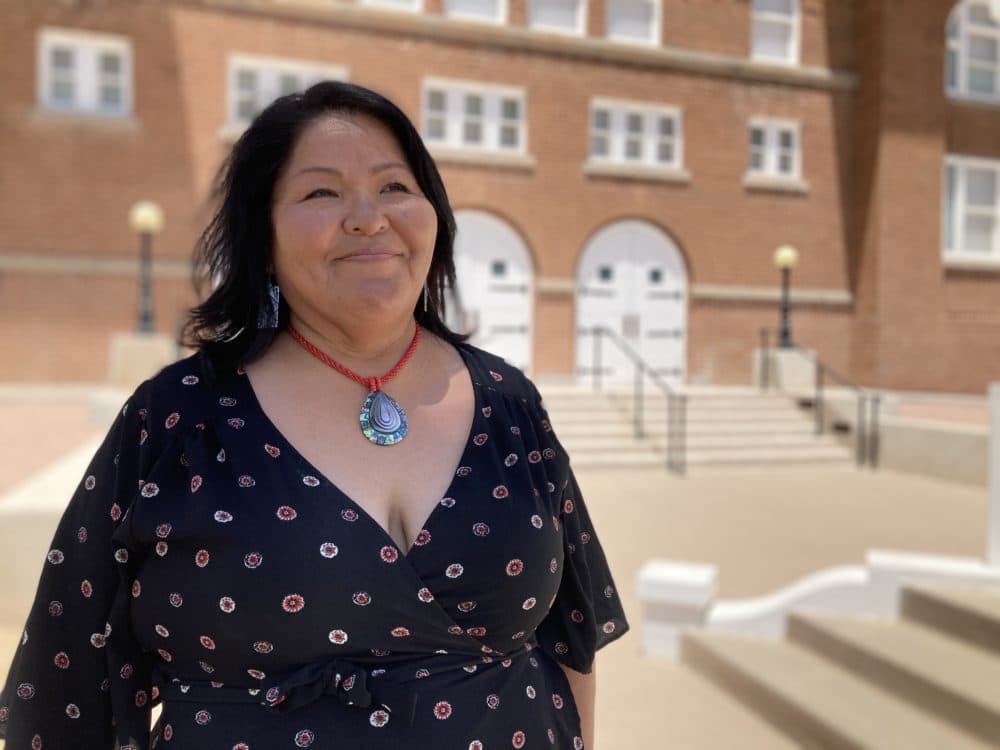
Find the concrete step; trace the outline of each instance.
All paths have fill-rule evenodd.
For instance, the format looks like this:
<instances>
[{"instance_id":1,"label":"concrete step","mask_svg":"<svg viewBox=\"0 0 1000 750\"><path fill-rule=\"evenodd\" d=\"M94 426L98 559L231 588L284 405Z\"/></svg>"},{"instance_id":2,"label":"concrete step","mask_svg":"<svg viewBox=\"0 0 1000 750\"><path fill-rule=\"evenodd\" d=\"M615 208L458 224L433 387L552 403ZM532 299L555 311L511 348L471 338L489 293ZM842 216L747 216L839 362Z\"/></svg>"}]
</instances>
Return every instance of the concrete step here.
<instances>
[{"instance_id":1,"label":"concrete step","mask_svg":"<svg viewBox=\"0 0 1000 750\"><path fill-rule=\"evenodd\" d=\"M1000 588L991 586L936 586L928 584L906 586L902 593L901 614L905 618L935 629L995 654L1000 654Z\"/></svg>"},{"instance_id":2,"label":"concrete step","mask_svg":"<svg viewBox=\"0 0 1000 750\"><path fill-rule=\"evenodd\" d=\"M813 419L793 411L774 411L765 413L729 411L709 412L688 409L685 416L689 425L706 424L738 424L813 425ZM551 421L557 428L567 424L588 424L594 422L622 421L629 422L633 421L633 412L629 409L619 409L612 407L566 410L547 409ZM666 424L668 412L664 410L643 411L643 420L649 424Z\"/></svg>"},{"instance_id":3,"label":"concrete step","mask_svg":"<svg viewBox=\"0 0 1000 750\"><path fill-rule=\"evenodd\" d=\"M703 448L687 451L687 463L695 464L728 463L732 464L749 463L794 463L798 462L849 463L854 460L849 450L836 446L818 446L804 445L771 449L763 448L720 448L716 450Z\"/></svg>"},{"instance_id":4,"label":"concrete step","mask_svg":"<svg viewBox=\"0 0 1000 750\"><path fill-rule=\"evenodd\" d=\"M761 448L776 449L788 448L794 450L802 448L831 447L836 448L842 456L845 450L830 436L815 437L811 435L755 434L722 435L717 434L697 434L686 436L685 444L688 451L702 450L707 451L738 449L757 449ZM559 433L559 439L567 450L605 450L612 451L647 446L657 450L665 450L667 443L665 434L648 434L643 438L637 439L631 434L626 435L601 433L597 434L589 434L563 431Z\"/></svg>"},{"instance_id":5,"label":"concrete step","mask_svg":"<svg viewBox=\"0 0 1000 750\"><path fill-rule=\"evenodd\" d=\"M845 617L799 613L793 613L788 620L788 639L833 662L875 685L987 741L1000 740L1000 656L905 619Z\"/></svg>"},{"instance_id":6,"label":"concrete step","mask_svg":"<svg viewBox=\"0 0 1000 750\"><path fill-rule=\"evenodd\" d=\"M829 750L982 750L995 746L950 725L795 644L784 641L775 642L728 634L689 632L682 637L682 659L732 693L806 748Z\"/></svg>"}]
</instances>

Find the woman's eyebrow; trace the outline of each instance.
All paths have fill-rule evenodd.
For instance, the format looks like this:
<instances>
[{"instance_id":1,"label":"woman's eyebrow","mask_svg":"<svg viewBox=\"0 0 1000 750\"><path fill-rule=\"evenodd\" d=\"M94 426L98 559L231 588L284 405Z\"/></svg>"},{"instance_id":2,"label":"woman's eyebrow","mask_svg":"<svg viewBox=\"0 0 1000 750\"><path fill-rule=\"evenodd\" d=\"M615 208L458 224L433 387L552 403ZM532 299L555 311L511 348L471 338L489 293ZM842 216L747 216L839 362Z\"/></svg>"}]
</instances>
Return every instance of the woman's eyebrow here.
<instances>
[{"instance_id":1,"label":"woman's eyebrow","mask_svg":"<svg viewBox=\"0 0 1000 750\"><path fill-rule=\"evenodd\" d=\"M296 173L296 176L312 172L319 172L331 174L338 176L343 176L342 172L336 168L323 166L311 166L303 169ZM408 169L408 166L399 162L386 162L373 166L369 173L373 175L379 172L392 168L399 168Z\"/></svg>"}]
</instances>

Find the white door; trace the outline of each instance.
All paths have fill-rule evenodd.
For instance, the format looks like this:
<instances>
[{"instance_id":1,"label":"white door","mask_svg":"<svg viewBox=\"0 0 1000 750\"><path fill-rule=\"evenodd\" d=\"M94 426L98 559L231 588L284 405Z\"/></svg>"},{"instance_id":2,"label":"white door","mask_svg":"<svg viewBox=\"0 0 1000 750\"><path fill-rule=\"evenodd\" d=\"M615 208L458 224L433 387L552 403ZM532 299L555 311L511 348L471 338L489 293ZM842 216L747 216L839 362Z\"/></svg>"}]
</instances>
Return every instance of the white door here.
<instances>
[{"instance_id":1,"label":"white door","mask_svg":"<svg viewBox=\"0 0 1000 750\"><path fill-rule=\"evenodd\" d=\"M456 212L457 233L455 243L455 257L457 288L448 300L448 323L455 331L472 332L471 343L502 357L510 363L528 372L531 367L533 299L533 269L528 249L515 230L502 220L483 211L464 210Z\"/></svg>"},{"instance_id":2,"label":"white door","mask_svg":"<svg viewBox=\"0 0 1000 750\"><path fill-rule=\"evenodd\" d=\"M624 220L606 226L593 235L584 248L577 273L576 319L577 327L576 366L578 375L589 376L594 370L594 339L590 329L596 326L606 327L615 333L657 373L672 385L682 383L685 375L687 278L682 255L674 242L663 232L649 223L636 220ZM609 380L631 383L634 371L631 359L605 337L601 337L601 374Z\"/></svg>"}]
</instances>

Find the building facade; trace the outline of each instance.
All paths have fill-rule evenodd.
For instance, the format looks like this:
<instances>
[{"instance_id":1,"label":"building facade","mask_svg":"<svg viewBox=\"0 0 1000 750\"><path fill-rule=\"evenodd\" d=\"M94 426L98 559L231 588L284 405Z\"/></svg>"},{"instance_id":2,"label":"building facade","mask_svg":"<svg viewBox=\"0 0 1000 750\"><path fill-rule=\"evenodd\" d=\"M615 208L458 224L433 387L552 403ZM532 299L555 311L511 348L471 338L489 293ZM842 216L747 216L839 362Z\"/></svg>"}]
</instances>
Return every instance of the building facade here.
<instances>
[{"instance_id":1,"label":"building facade","mask_svg":"<svg viewBox=\"0 0 1000 750\"><path fill-rule=\"evenodd\" d=\"M777 326L781 279L771 260L776 246L793 244L801 256L791 278L793 339L859 385L889 389L981 392L1000 369L1000 30L988 0L285 0L56 1L7 0L0 22L6 88L0 114L0 381L101 381L107 374L109 336L135 327L138 241L125 220L131 203L146 198L162 205L167 225L155 241L155 311L158 330L175 334L196 297L190 281L190 252L209 215L212 180L229 147L256 112L276 96L331 77L382 91L412 117L439 166L458 219L455 323L476 329L476 342L535 374L589 372L593 324L609 325L671 382L747 383L760 330ZM609 374L628 375L626 363L604 346Z\"/></svg>"}]
</instances>

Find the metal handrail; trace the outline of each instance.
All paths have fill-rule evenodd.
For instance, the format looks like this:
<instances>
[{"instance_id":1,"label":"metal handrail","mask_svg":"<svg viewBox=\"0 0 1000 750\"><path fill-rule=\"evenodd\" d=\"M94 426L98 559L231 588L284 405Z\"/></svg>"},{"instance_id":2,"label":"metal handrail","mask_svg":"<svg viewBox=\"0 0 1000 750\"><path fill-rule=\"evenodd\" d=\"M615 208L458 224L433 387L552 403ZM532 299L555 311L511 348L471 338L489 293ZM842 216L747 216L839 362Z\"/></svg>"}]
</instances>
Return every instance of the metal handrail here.
<instances>
[{"instance_id":1,"label":"metal handrail","mask_svg":"<svg viewBox=\"0 0 1000 750\"><path fill-rule=\"evenodd\" d=\"M824 386L824 379L827 375L844 386L854 391L857 396L858 408L856 436L856 462L859 468L869 464L875 470L878 466L880 439L878 416L881 394L854 384L821 361L818 356L794 346L789 349L807 359L815 367L815 382L813 406L815 415L815 435L821 435L825 433ZM769 334L779 329L760 328L762 350L760 366L761 370L760 376L761 390L766 391L770 386L770 355Z\"/></svg>"},{"instance_id":2,"label":"metal handrail","mask_svg":"<svg viewBox=\"0 0 1000 750\"><path fill-rule=\"evenodd\" d=\"M593 384L595 393L601 393L602 352L602 337L606 336L632 361L634 369L635 386L633 390L633 429L635 437L640 438L644 436L644 427L642 403L644 377L649 377L652 381L664 394L667 400L667 470L682 476L686 474L686 395L677 392L650 367L632 348L624 339L611 329L601 326L596 326L589 329L589 333L593 336Z\"/></svg>"}]
</instances>

